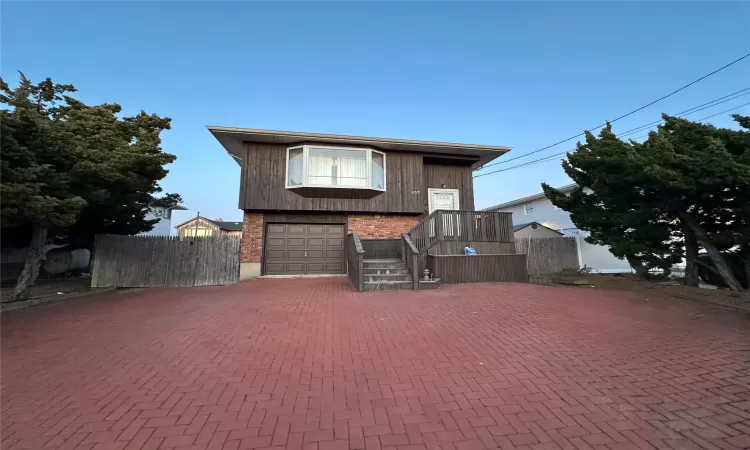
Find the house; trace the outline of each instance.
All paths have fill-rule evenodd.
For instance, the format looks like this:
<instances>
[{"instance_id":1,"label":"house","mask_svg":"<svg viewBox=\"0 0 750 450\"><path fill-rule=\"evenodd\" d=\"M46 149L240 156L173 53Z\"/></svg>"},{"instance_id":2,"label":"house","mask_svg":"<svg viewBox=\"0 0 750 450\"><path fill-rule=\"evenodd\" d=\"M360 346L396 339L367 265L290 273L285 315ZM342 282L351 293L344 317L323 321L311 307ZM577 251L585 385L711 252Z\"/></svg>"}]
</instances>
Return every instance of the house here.
<instances>
[{"instance_id":1,"label":"house","mask_svg":"<svg viewBox=\"0 0 750 450\"><path fill-rule=\"evenodd\" d=\"M537 222L525 222L527 223L514 224L513 227L514 238L525 237L559 237L564 235L562 233Z\"/></svg>"},{"instance_id":2,"label":"house","mask_svg":"<svg viewBox=\"0 0 750 450\"><path fill-rule=\"evenodd\" d=\"M218 234L225 234L231 236L242 236L242 222L228 222L221 219L210 219L198 216L175 226L178 236L212 236Z\"/></svg>"},{"instance_id":3,"label":"house","mask_svg":"<svg viewBox=\"0 0 750 450\"><path fill-rule=\"evenodd\" d=\"M543 192L520 198L486 208L482 211L508 212L512 214L514 224L527 224L536 223L545 227L559 232L566 236L572 236L577 237L579 262L581 268L585 267L600 273L626 273L632 270L626 260L615 257L606 246L590 244L584 240L590 233L578 229L571 219L569 213L553 205ZM578 185L570 184L557 189L565 193L573 191Z\"/></svg>"},{"instance_id":4,"label":"house","mask_svg":"<svg viewBox=\"0 0 750 450\"><path fill-rule=\"evenodd\" d=\"M443 215L440 220L432 219L428 228L417 226L437 211L475 212L472 171L509 151L509 147L254 129L208 126L209 130L241 168L239 208L243 210L244 222L241 248L241 279L266 275L315 274L347 274L361 278L353 264L362 254L366 260L405 258L404 249L416 249L420 263L426 261L428 248L434 253L452 248L463 253L464 245L458 239L503 240L504 248L512 247L510 215L477 213L473 216ZM410 260L404 263L421 275L422 268ZM375 263L367 262L364 269L377 269ZM412 233L408 243L404 241L403 233ZM410 283L417 283L413 275Z\"/></svg>"},{"instance_id":5,"label":"house","mask_svg":"<svg viewBox=\"0 0 750 450\"><path fill-rule=\"evenodd\" d=\"M171 221L172 215L172 211L177 210L187 210L182 206L178 205L170 208L166 208L159 206L150 206L145 216L146 220L151 220L158 219L158 221L150 231L139 233L142 236L169 236L172 230Z\"/></svg>"}]
</instances>

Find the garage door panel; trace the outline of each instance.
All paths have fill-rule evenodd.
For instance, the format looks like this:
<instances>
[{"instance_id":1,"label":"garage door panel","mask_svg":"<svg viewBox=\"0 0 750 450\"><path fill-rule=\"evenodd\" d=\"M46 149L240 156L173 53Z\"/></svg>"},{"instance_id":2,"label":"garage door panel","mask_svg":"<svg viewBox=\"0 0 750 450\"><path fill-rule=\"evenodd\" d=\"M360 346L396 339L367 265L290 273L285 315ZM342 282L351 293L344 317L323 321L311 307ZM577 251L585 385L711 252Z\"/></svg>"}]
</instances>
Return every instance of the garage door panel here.
<instances>
[{"instance_id":1,"label":"garage door panel","mask_svg":"<svg viewBox=\"0 0 750 450\"><path fill-rule=\"evenodd\" d=\"M330 273L326 271L326 264L323 262L307 262L306 265L307 273L310 274L319 274Z\"/></svg>"},{"instance_id":2,"label":"garage door panel","mask_svg":"<svg viewBox=\"0 0 750 450\"><path fill-rule=\"evenodd\" d=\"M307 229L306 225L288 225L287 232L288 235L306 235L307 233Z\"/></svg>"},{"instance_id":3,"label":"garage door panel","mask_svg":"<svg viewBox=\"0 0 750 450\"><path fill-rule=\"evenodd\" d=\"M286 255L286 251L283 249L277 250L273 250L269 249L266 253L266 257L268 260L279 261L284 261L287 259Z\"/></svg>"},{"instance_id":4,"label":"garage door panel","mask_svg":"<svg viewBox=\"0 0 750 450\"><path fill-rule=\"evenodd\" d=\"M269 275L284 274L345 274L344 247L344 238L345 226L338 224L268 224L266 237L264 245L264 263L265 273Z\"/></svg>"},{"instance_id":5,"label":"garage door panel","mask_svg":"<svg viewBox=\"0 0 750 450\"><path fill-rule=\"evenodd\" d=\"M326 234L325 233L325 225L308 225L308 234L313 236Z\"/></svg>"},{"instance_id":6,"label":"garage door panel","mask_svg":"<svg viewBox=\"0 0 750 450\"><path fill-rule=\"evenodd\" d=\"M321 238L307 238L306 240L306 244L307 248L314 248L316 247L321 248L325 246L325 240Z\"/></svg>"},{"instance_id":7,"label":"garage door panel","mask_svg":"<svg viewBox=\"0 0 750 450\"><path fill-rule=\"evenodd\" d=\"M266 241L266 247L269 248L277 248L275 247L285 248L286 246L286 238L280 237L269 237Z\"/></svg>"},{"instance_id":8,"label":"garage door panel","mask_svg":"<svg viewBox=\"0 0 750 450\"><path fill-rule=\"evenodd\" d=\"M338 263L332 262L328 262L325 266L325 272L328 273L343 273L344 271L344 266L343 262Z\"/></svg>"},{"instance_id":9,"label":"garage door panel","mask_svg":"<svg viewBox=\"0 0 750 450\"><path fill-rule=\"evenodd\" d=\"M326 225L325 227L325 231L326 235L343 236L344 234L344 226L342 225Z\"/></svg>"},{"instance_id":10,"label":"garage door panel","mask_svg":"<svg viewBox=\"0 0 750 450\"><path fill-rule=\"evenodd\" d=\"M327 257L327 252L324 250L307 250L307 258L308 260L313 259L326 259Z\"/></svg>"},{"instance_id":11,"label":"garage door panel","mask_svg":"<svg viewBox=\"0 0 750 450\"><path fill-rule=\"evenodd\" d=\"M286 268L286 263L282 261L283 262L276 262L266 261L266 274L272 275L275 274L282 274L287 273Z\"/></svg>"},{"instance_id":12,"label":"garage door panel","mask_svg":"<svg viewBox=\"0 0 750 450\"><path fill-rule=\"evenodd\" d=\"M286 225L278 225L270 224L267 229L268 235L286 235Z\"/></svg>"},{"instance_id":13,"label":"garage door panel","mask_svg":"<svg viewBox=\"0 0 750 450\"><path fill-rule=\"evenodd\" d=\"M329 248L343 248L343 238L326 238L326 247Z\"/></svg>"},{"instance_id":14,"label":"garage door panel","mask_svg":"<svg viewBox=\"0 0 750 450\"><path fill-rule=\"evenodd\" d=\"M304 248L305 246L305 238L287 238L286 241L286 247L289 248Z\"/></svg>"}]
</instances>

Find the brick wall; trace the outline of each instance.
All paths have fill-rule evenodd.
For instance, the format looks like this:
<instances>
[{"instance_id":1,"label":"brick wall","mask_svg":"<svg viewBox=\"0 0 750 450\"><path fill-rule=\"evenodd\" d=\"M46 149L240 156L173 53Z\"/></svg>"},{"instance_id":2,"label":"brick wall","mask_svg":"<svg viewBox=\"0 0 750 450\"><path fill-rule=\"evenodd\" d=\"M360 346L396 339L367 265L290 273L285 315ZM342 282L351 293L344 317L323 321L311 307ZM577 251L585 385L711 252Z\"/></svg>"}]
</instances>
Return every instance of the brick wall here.
<instances>
[{"instance_id":1,"label":"brick wall","mask_svg":"<svg viewBox=\"0 0 750 450\"><path fill-rule=\"evenodd\" d=\"M263 213L244 212L242 237L241 239L240 262L245 263L249 262L260 263L261 259L263 243Z\"/></svg>"},{"instance_id":2,"label":"brick wall","mask_svg":"<svg viewBox=\"0 0 750 450\"><path fill-rule=\"evenodd\" d=\"M418 216L383 215L367 214L353 214L347 216L348 226L348 232L354 232L358 233L361 239L393 239L400 238L401 234L407 232L420 221Z\"/></svg>"}]
</instances>

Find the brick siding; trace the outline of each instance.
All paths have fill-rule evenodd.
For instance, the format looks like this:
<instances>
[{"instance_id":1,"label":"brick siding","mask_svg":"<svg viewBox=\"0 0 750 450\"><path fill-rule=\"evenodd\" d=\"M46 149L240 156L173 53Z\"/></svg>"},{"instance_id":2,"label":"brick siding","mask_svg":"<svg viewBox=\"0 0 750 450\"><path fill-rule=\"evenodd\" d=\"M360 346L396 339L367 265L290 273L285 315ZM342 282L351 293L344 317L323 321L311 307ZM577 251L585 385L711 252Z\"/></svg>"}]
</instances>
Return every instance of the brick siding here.
<instances>
[{"instance_id":1,"label":"brick siding","mask_svg":"<svg viewBox=\"0 0 750 450\"><path fill-rule=\"evenodd\" d=\"M347 216L348 224L348 232L354 232L358 233L361 239L393 239L400 238L401 234L407 232L419 222L419 216L383 215L368 214L364 215L353 215Z\"/></svg>"},{"instance_id":2,"label":"brick siding","mask_svg":"<svg viewBox=\"0 0 750 450\"><path fill-rule=\"evenodd\" d=\"M263 246L263 213L247 212L245 210L243 220L243 228L241 241L240 258L240 262L245 263L249 262L260 263Z\"/></svg>"}]
</instances>

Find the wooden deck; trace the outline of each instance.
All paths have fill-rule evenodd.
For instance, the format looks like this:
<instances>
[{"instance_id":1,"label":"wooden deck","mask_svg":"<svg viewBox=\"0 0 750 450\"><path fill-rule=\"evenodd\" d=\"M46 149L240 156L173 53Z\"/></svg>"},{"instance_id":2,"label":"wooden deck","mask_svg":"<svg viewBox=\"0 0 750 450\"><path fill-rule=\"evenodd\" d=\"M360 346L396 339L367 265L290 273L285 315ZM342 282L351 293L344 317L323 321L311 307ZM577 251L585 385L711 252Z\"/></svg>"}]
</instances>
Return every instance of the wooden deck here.
<instances>
[{"instance_id":1,"label":"wooden deck","mask_svg":"<svg viewBox=\"0 0 750 450\"><path fill-rule=\"evenodd\" d=\"M425 268L429 269L433 278L440 278L443 284L502 281L527 282L526 254L517 254L512 229L512 217L511 213L438 210L423 219L408 233L402 234L400 256L413 283L412 289L420 289L419 281ZM364 245L355 232L348 236L348 255L349 275L353 288L360 291L364 290L364 261L382 256L381 249L387 246L393 253L394 241L380 246L371 241ZM474 247L480 255L464 255L464 247Z\"/></svg>"}]
</instances>

